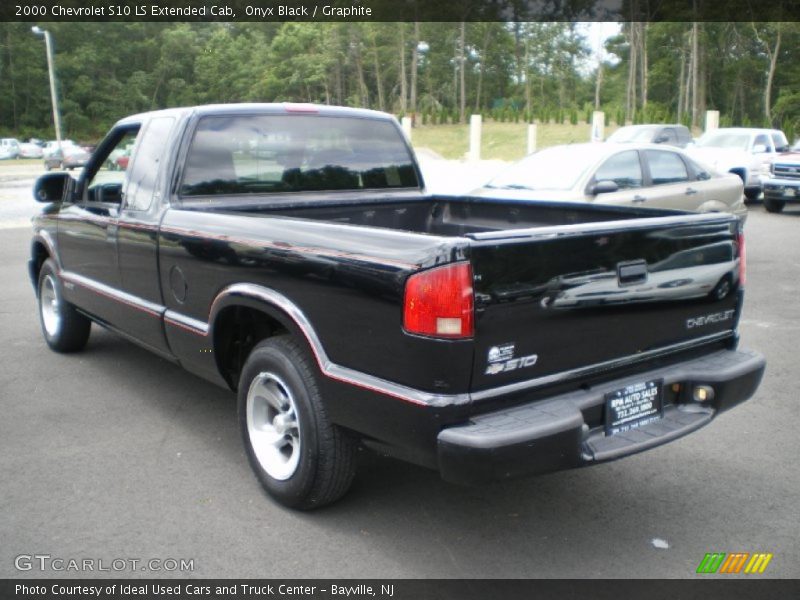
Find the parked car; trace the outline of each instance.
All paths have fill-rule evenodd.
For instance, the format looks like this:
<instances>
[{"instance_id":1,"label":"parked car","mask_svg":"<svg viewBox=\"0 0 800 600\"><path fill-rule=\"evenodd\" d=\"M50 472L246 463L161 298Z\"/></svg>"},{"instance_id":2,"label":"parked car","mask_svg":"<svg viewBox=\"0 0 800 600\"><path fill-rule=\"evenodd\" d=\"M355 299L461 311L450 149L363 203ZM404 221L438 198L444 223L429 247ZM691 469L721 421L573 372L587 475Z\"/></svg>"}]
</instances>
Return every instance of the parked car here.
<instances>
[{"instance_id":1,"label":"parked car","mask_svg":"<svg viewBox=\"0 0 800 600\"><path fill-rule=\"evenodd\" d=\"M642 124L621 127L609 136L606 141L616 143L648 143L669 145L684 148L693 140L690 130L686 126L679 124Z\"/></svg>"},{"instance_id":2,"label":"parked car","mask_svg":"<svg viewBox=\"0 0 800 600\"><path fill-rule=\"evenodd\" d=\"M789 144L784 133L780 130L752 128L720 128L705 133L696 143L686 149L689 156L722 172L726 171L738 175L744 183L744 192L747 200L756 200L762 193L762 180L768 173L770 161L775 155L788 149Z\"/></svg>"},{"instance_id":3,"label":"parked car","mask_svg":"<svg viewBox=\"0 0 800 600\"><path fill-rule=\"evenodd\" d=\"M583 144L554 146L529 155L502 172L482 187L472 193L477 196L491 196L526 201L540 200L577 201L597 204L672 209L701 212L728 212L746 219L747 210L742 198L742 181L731 174L719 174L697 163L680 150L662 145L622 144L608 142L604 144Z\"/></svg>"},{"instance_id":4,"label":"parked car","mask_svg":"<svg viewBox=\"0 0 800 600\"><path fill-rule=\"evenodd\" d=\"M90 156L83 148L73 144L63 142L60 149L55 149L50 155L45 157L44 162L45 169L48 171L55 168L63 168L69 170L82 167L86 164Z\"/></svg>"},{"instance_id":5,"label":"parked car","mask_svg":"<svg viewBox=\"0 0 800 600\"><path fill-rule=\"evenodd\" d=\"M43 148L38 144L29 142L19 143L19 158L43 158Z\"/></svg>"},{"instance_id":6,"label":"parked car","mask_svg":"<svg viewBox=\"0 0 800 600\"><path fill-rule=\"evenodd\" d=\"M20 151L20 142L15 138L2 138L0 141L0 159L13 159L18 158Z\"/></svg>"},{"instance_id":7,"label":"parked car","mask_svg":"<svg viewBox=\"0 0 800 600\"><path fill-rule=\"evenodd\" d=\"M736 348L745 279L744 235L740 221L729 214L701 214L582 203L522 203L496 198L428 195L413 153L397 121L388 113L328 106L253 104L183 108L136 115L117 122L76 182L69 173L45 173L34 186L34 197L47 205L35 219L28 272L36 292L43 340L56 352L77 352L87 345L93 322L118 332L168 360L237 394L239 426L248 460L265 490L285 505L307 510L341 498L353 481L359 444L436 469L447 481L476 484L615 460L690 434L753 395L766 366L763 356ZM543 303L586 271L602 274L617 287L633 290L624 303L582 309ZM136 138L128 170L104 173L109 155ZM241 141L265 139L275 136L274 155L261 157L243 152ZM643 289L651 280L670 289L654 296ZM707 283L716 276L730 284L713 294ZM612 475L616 486L627 477L623 467Z\"/></svg>"},{"instance_id":8,"label":"parked car","mask_svg":"<svg viewBox=\"0 0 800 600\"><path fill-rule=\"evenodd\" d=\"M59 142L56 140L50 140L45 143L43 147L43 155L45 159L49 157L56 152L59 146ZM69 139L65 139L60 142L60 146L78 146L74 141Z\"/></svg>"},{"instance_id":9,"label":"parked car","mask_svg":"<svg viewBox=\"0 0 800 600\"><path fill-rule=\"evenodd\" d=\"M800 145L796 144L791 151L780 154L774 157L770 165L769 174L763 182L764 206L767 211L773 213L778 213L783 211L787 203L800 203Z\"/></svg>"}]
</instances>

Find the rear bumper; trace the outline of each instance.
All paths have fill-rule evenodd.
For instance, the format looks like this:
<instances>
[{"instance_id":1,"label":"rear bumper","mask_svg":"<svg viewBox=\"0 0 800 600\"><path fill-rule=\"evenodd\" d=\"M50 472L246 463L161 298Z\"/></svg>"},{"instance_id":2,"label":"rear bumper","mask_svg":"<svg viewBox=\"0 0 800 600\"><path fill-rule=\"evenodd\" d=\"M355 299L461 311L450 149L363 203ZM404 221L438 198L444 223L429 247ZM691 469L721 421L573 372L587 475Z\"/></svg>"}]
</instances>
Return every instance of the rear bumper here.
<instances>
[{"instance_id":1,"label":"rear bumper","mask_svg":"<svg viewBox=\"0 0 800 600\"><path fill-rule=\"evenodd\" d=\"M590 389L577 391L505 410L473 417L469 424L443 429L438 436L438 464L443 479L457 483L474 484L601 463L637 453L679 438L709 423L714 417L751 397L760 383L765 367L764 356L748 351L723 350L701 358L611 381ZM624 433L606 437L603 426L589 427L586 415L604 407L605 394L635 383L663 378L665 390L672 389L673 384L680 384L680 393L664 396L663 418L656 422ZM713 386L714 399L703 403L694 402L690 397L692 388L700 384Z\"/></svg>"}]
</instances>

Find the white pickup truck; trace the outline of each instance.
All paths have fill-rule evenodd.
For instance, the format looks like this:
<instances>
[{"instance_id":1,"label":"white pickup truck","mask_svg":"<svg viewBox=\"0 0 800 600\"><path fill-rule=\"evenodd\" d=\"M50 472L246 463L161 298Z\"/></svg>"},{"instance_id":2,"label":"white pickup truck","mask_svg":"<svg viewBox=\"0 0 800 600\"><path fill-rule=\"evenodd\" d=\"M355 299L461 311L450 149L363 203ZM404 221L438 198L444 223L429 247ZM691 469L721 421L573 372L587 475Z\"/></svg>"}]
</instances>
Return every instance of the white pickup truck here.
<instances>
[{"instance_id":1,"label":"white pickup truck","mask_svg":"<svg viewBox=\"0 0 800 600\"><path fill-rule=\"evenodd\" d=\"M687 154L720 172L729 172L739 175L743 180L745 197L749 200L756 200L762 194L763 180L768 174L770 162L775 155L788 149L789 145L785 135L781 130L750 128L720 128L706 133L693 145L686 149Z\"/></svg>"}]
</instances>

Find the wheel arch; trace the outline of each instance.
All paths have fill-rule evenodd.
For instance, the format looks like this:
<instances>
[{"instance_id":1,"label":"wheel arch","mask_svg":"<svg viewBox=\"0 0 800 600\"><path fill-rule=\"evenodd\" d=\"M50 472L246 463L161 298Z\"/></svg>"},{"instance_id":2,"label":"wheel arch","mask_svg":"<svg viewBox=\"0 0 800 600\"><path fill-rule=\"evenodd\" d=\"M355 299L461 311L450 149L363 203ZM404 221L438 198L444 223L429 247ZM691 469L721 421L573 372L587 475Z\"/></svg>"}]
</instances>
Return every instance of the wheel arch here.
<instances>
[{"instance_id":1,"label":"wheel arch","mask_svg":"<svg viewBox=\"0 0 800 600\"><path fill-rule=\"evenodd\" d=\"M58 271L61 271L61 265L55 250L55 245L51 235L46 231L38 231L31 242L31 249L29 265L29 276L38 296L38 279L42 266L47 259L51 258L56 264Z\"/></svg>"},{"instance_id":2,"label":"wheel arch","mask_svg":"<svg viewBox=\"0 0 800 600\"><path fill-rule=\"evenodd\" d=\"M739 166L735 167L728 168L728 172L740 177L745 187L747 186L748 174L748 169L744 167Z\"/></svg>"},{"instance_id":3,"label":"wheel arch","mask_svg":"<svg viewBox=\"0 0 800 600\"><path fill-rule=\"evenodd\" d=\"M328 361L315 332L301 310L290 300L278 292L256 284L235 284L223 289L213 302L209 317L209 334L218 372L233 390L237 390L239 375L246 359L253 347L263 340L276 335L289 334L310 349L321 371Z\"/></svg>"}]
</instances>

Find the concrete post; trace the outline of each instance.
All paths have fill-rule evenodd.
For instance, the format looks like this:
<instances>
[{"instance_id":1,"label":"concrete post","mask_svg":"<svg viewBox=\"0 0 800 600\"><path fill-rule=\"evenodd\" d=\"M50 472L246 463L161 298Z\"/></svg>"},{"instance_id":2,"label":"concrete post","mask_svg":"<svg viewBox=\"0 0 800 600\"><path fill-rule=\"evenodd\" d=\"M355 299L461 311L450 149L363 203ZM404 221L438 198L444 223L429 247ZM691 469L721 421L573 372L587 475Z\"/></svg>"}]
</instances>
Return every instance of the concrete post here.
<instances>
[{"instance_id":1,"label":"concrete post","mask_svg":"<svg viewBox=\"0 0 800 600\"><path fill-rule=\"evenodd\" d=\"M537 147L537 123L533 123L528 125L527 136L527 154L530 154L536 151Z\"/></svg>"},{"instance_id":2,"label":"concrete post","mask_svg":"<svg viewBox=\"0 0 800 600\"><path fill-rule=\"evenodd\" d=\"M604 141L604 136L605 116L603 111L593 111L592 118L592 123L590 135L590 142L600 142Z\"/></svg>"},{"instance_id":3,"label":"concrete post","mask_svg":"<svg viewBox=\"0 0 800 600\"><path fill-rule=\"evenodd\" d=\"M402 128L407 137L410 143L412 137L412 121L411 117L404 116L401 121Z\"/></svg>"},{"instance_id":4,"label":"concrete post","mask_svg":"<svg viewBox=\"0 0 800 600\"><path fill-rule=\"evenodd\" d=\"M715 130L719 128L719 119L720 115L719 111L713 110L706 111L705 130L706 132Z\"/></svg>"},{"instance_id":5,"label":"concrete post","mask_svg":"<svg viewBox=\"0 0 800 600\"><path fill-rule=\"evenodd\" d=\"M470 120L470 136L469 159L475 161L480 160L481 150L481 141L482 119L481 115L471 115Z\"/></svg>"}]
</instances>

